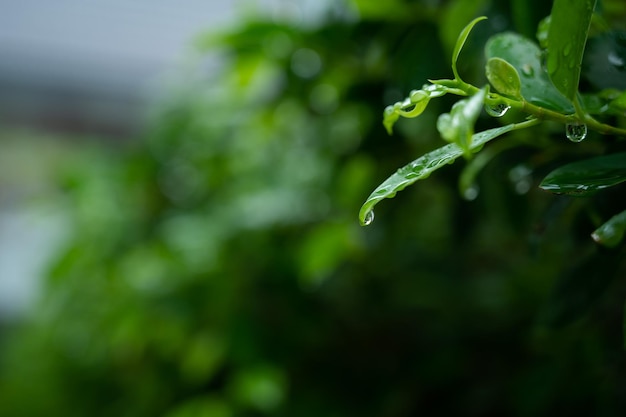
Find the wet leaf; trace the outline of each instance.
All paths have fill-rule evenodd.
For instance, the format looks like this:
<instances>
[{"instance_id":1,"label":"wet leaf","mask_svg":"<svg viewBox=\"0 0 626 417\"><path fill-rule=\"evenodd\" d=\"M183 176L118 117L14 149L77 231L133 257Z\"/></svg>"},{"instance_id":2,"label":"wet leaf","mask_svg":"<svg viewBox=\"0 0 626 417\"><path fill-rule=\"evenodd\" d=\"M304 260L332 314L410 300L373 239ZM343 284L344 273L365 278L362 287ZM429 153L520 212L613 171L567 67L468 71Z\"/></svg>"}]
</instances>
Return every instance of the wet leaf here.
<instances>
[{"instance_id":1,"label":"wet leaf","mask_svg":"<svg viewBox=\"0 0 626 417\"><path fill-rule=\"evenodd\" d=\"M486 67L486 76L490 83L497 91L503 95L519 99L522 98L521 93L521 84L520 77L516 69L511 64L500 58L492 58L488 60Z\"/></svg>"},{"instance_id":2,"label":"wet leaf","mask_svg":"<svg viewBox=\"0 0 626 417\"><path fill-rule=\"evenodd\" d=\"M360 224L364 225L369 222L366 221L376 204L380 201L386 198L392 198L400 191L419 180L427 178L431 173L444 166L453 162L465 152L456 144L452 143L426 154L407 165L399 169L373 191L361 208L359 215ZM511 124L501 127L492 129L474 134L470 146L470 151L478 151L484 144L497 137L514 129L516 124Z\"/></svg>"},{"instance_id":3,"label":"wet leaf","mask_svg":"<svg viewBox=\"0 0 626 417\"><path fill-rule=\"evenodd\" d=\"M437 122L437 129L446 141L456 143L466 153L468 152L471 144L474 129L474 125L482 109L486 92L485 88L480 91L468 99L461 100L454 104L450 113L445 113L440 116Z\"/></svg>"},{"instance_id":4,"label":"wet leaf","mask_svg":"<svg viewBox=\"0 0 626 417\"><path fill-rule=\"evenodd\" d=\"M394 125L400 117L413 118L419 116L426 108L431 98L439 97L444 95L450 91L457 91L453 88L449 88L444 85L434 84L427 84L420 90L413 90L408 97L401 101L389 106L384 110L383 117L383 124L388 134L392 134Z\"/></svg>"},{"instance_id":5,"label":"wet leaf","mask_svg":"<svg viewBox=\"0 0 626 417\"><path fill-rule=\"evenodd\" d=\"M487 60L494 58L500 58L512 65L517 71L520 77L521 89L521 95L527 101L536 105L564 113L574 113L573 104L558 91L549 78L541 63L541 50L534 42L516 33L501 33L490 38L485 47L485 53Z\"/></svg>"},{"instance_id":6,"label":"wet leaf","mask_svg":"<svg viewBox=\"0 0 626 417\"><path fill-rule=\"evenodd\" d=\"M540 184L540 188L558 194L570 194L580 196L590 195L598 191L621 183L626 181L626 152L593 158L565 165L549 173Z\"/></svg>"},{"instance_id":7,"label":"wet leaf","mask_svg":"<svg viewBox=\"0 0 626 417\"><path fill-rule=\"evenodd\" d=\"M582 59L591 20L596 0L555 0L553 4L548 35L547 67L550 78L559 91L572 102L575 98L578 90Z\"/></svg>"},{"instance_id":8,"label":"wet leaf","mask_svg":"<svg viewBox=\"0 0 626 417\"><path fill-rule=\"evenodd\" d=\"M592 237L596 242L610 248L616 247L622 240L626 231L626 210L614 216L593 232Z\"/></svg>"}]
</instances>

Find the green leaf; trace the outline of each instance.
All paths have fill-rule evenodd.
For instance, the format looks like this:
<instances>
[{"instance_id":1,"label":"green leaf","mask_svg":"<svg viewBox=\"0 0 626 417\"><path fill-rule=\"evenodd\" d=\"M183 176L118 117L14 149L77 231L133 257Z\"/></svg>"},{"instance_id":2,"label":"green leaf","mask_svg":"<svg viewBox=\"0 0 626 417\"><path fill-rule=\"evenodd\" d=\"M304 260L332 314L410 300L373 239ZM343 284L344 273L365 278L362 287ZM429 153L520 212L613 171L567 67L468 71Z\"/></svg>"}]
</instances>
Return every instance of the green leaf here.
<instances>
[{"instance_id":1,"label":"green leaf","mask_svg":"<svg viewBox=\"0 0 626 417\"><path fill-rule=\"evenodd\" d=\"M547 67L550 78L559 91L572 102L575 100L578 89L582 60L591 20L596 0L555 0L553 4L548 35Z\"/></svg>"},{"instance_id":2,"label":"green leaf","mask_svg":"<svg viewBox=\"0 0 626 417\"><path fill-rule=\"evenodd\" d=\"M474 129L474 125L483 107L486 90L484 88L468 99L461 100L454 104L450 113L445 113L440 116L437 122L437 129L445 140L455 143L467 154L471 144Z\"/></svg>"},{"instance_id":3,"label":"green leaf","mask_svg":"<svg viewBox=\"0 0 626 417\"><path fill-rule=\"evenodd\" d=\"M592 238L598 243L611 248L616 247L622 240L626 231L626 210L614 216L597 229L592 234Z\"/></svg>"},{"instance_id":4,"label":"green leaf","mask_svg":"<svg viewBox=\"0 0 626 417\"><path fill-rule=\"evenodd\" d=\"M486 76L491 84L500 94L514 98L521 99L521 82L520 77L516 69L511 64L500 58L492 58L488 60L486 67Z\"/></svg>"},{"instance_id":5,"label":"green leaf","mask_svg":"<svg viewBox=\"0 0 626 417\"><path fill-rule=\"evenodd\" d=\"M465 152L456 144L452 143L426 154L400 169L386 180L374 190L360 209L359 218L361 224L366 225L370 223L373 217L373 208L380 201L386 198L392 198L400 191L419 180L427 178L431 173L444 166L453 162ZM470 146L470 150L477 151L481 149L484 144L497 137L514 129L516 126L514 123L508 125L474 134Z\"/></svg>"},{"instance_id":6,"label":"green leaf","mask_svg":"<svg viewBox=\"0 0 626 417\"><path fill-rule=\"evenodd\" d=\"M540 46L543 49L547 49L548 45L548 34L551 20L551 16L547 16L547 17L541 20L538 25L536 36Z\"/></svg>"},{"instance_id":7,"label":"green leaf","mask_svg":"<svg viewBox=\"0 0 626 417\"><path fill-rule=\"evenodd\" d=\"M538 106L565 113L574 113L573 104L563 96L551 82L541 63L541 50L534 42L518 34L508 32L495 35L490 38L485 47L486 59L500 58L512 65L517 71L520 76L521 88L521 95L527 101Z\"/></svg>"},{"instance_id":8,"label":"green leaf","mask_svg":"<svg viewBox=\"0 0 626 417\"><path fill-rule=\"evenodd\" d=\"M387 106L383 114L383 126L391 136L393 127L400 116L408 118L413 118L419 116L426 108L431 98L443 96L450 91L456 91L456 88L449 88L444 85L434 84L425 84L421 90L414 90L410 93L409 97L400 102L397 102L393 105Z\"/></svg>"},{"instance_id":9,"label":"green leaf","mask_svg":"<svg viewBox=\"0 0 626 417\"><path fill-rule=\"evenodd\" d=\"M484 15L475 19L468 24L461 32L454 47L452 57L452 68L455 79L460 80L462 79L459 77L456 65L461 50L474 26L480 21L487 19Z\"/></svg>"},{"instance_id":10,"label":"green leaf","mask_svg":"<svg viewBox=\"0 0 626 417\"><path fill-rule=\"evenodd\" d=\"M626 152L593 158L565 165L549 173L540 184L540 188L558 194L570 194L580 196L590 195L598 191L621 183L626 181Z\"/></svg>"}]
</instances>

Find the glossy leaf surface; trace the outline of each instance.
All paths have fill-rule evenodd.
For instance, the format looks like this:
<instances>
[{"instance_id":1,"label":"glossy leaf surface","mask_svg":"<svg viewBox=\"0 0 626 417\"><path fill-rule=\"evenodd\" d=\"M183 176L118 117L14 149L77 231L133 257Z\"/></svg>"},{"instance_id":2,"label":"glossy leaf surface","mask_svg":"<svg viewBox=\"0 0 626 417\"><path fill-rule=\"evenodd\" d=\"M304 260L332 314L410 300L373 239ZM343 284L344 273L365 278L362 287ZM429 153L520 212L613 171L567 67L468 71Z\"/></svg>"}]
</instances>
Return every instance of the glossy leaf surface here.
<instances>
[{"instance_id":1,"label":"glossy leaf surface","mask_svg":"<svg viewBox=\"0 0 626 417\"><path fill-rule=\"evenodd\" d=\"M614 216L593 232L591 237L597 242L608 247L616 247L622 240L626 231L626 210Z\"/></svg>"},{"instance_id":2,"label":"glossy leaf surface","mask_svg":"<svg viewBox=\"0 0 626 417\"><path fill-rule=\"evenodd\" d=\"M548 75L541 65L541 50L534 42L518 34L508 32L495 35L489 39L485 47L485 53L487 60L494 58L501 58L513 66L520 76L521 94L525 100L539 106L565 113L573 113L574 109L572 104L556 88L549 79Z\"/></svg>"},{"instance_id":3,"label":"glossy leaf surface","mask_svg":"<svg viewBox=\"0 0 626 417\"><path fill-rule=\"evenodd\" d=\"M486 76L492 86L500 93L506 96L517 98L521 98L521 82L520 77L516 69L511 64L500 58L492 58L488 60L486 67Z\"/></svg>"},{"instance_id":4,"label":"glossy leaf surface","mask_svg":"<svg viewBox=\"0 0 626 417\"><path fill-rule=\"evenodd\" d=\"M547 68L550 78L558 90L571 101L575 99L578 89L583 53L596 0L554 0L548 34Z\"/></svg>"},{"instance_id":5,"label":"glossy leaf surface","mask_svg":"<svg viewBox=\"0 0 626 417\"><path fill-rule=\"evenodd\" d=\"M601 190L618 184L626 181L626 153L619 153L611 155L598 157L565 165L553 171L545 177L539 187L543 189L558 194L569 194L581 196L589 195Z\"/></svg>"},{"instance_id":6,"label":"glossy leaf surface","mask_svg":"<svg viewBox=\"0 0 626 417\"><path fill-rule=\"evenodd\" d=\"M424 155L398 170L373 191L361 208L359 215L360 224L364 225L370 223L365 219L368 219L375 205L380 201L386 198L392 198L400 191L419 180L427 178L431 173L444 166L453 162L465 152L456 144L452 143ZM514 129L516 124L510 124L502 127L492 129L474 134L470 146L470 150L475 151L481 149L484 144L497 137Z\"/></svg>"}]
</instances>

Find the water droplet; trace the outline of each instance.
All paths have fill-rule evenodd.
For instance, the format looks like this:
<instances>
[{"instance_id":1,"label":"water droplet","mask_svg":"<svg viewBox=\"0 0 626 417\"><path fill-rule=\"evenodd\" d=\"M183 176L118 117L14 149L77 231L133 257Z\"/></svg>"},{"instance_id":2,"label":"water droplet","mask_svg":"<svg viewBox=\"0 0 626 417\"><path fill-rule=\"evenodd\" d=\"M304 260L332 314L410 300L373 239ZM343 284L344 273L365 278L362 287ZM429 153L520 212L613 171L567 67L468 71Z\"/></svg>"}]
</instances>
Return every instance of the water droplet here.
<instances>
[{"instance_id":1,"label":"water droplet","mask_svg":"<svg viewBox=\"0 0 626 417\"><path fill-rule=\"evenodd\" d=\"M571 123L566 125L566 135L569 140L576 143L580 142L584 140L587 134L587 127L585 124Z\"/></svg>"},{"instance_id":2,"label":"water droplet","mask_svg":"<svg viewBox=\"0 0 626 417\"><path fill-rule=\"evenodd\" d=\"M427 98L428 98L428 94L425 92L421 90L416 90L412 91L409 98L411 103L417 103Z\"/></svg>"},{"instance_id":3,"label":"water droplet","mask_svg":"<svg viewBox=\"0 0 626 417\"><path fill-rule=\"evenodd\" d=\"M467 200L468 201L472 201L476 199L478 197L479 193L479 189L478 185L474 184L472 184L472 185L466 188L463 192L463 198Z\"/></svg>"},{"instance_id":4,"label":"water droplet","mask_svg":"<svg viewBox=\"0 0 626 417\"><path fill-rule=\"evenodd\" d=\"M525 64L521 67L522 73L524 76L529 77L533 77L534 75L534 70L532 66L533 65L526 63L528 64Z\"/></svg>"},{"instance_id":5,"label":"water droplet","mask_svg":"<svg viewBox=\"0 0 626 417\"><path fill-rule=\"evenodd\" d=\"M509 178L513 185L516 193L521 195L529 192L531 188L532 184L532 176L531 178L532 170L527 166L522 164L512 168L509 172Z\"/></svg>"},{"instance_id":6,"label":"water droplet","mask_svg":"<svg viewBox=\"0 0 626 417\"><path fill-rule=\"evenodd\" d=\"M370 225L374 220L375 215L373 210L371 210L366 213L366 214L363 221L363 225L366 226Z\"/></svg>"},{"instance_id":7,"label":"water droplet","mask_svg":"<svg viewBox=\"0 0 626 417\"><path fill-rule=\"evenodd\" d=\"M503 103L500 103L496 105L486 105L484 110L488 113L487 114L493 117L502 117L510 108L511 107Z\"/></svg>"},{"instance_id":8,"label":"water droplet","mask_svg":"<svg viewBox=\"0 0 626 417\"><path fill-rule=\"evenodd\" d=\"M618 55L613 51L611 51L608 55L608 59L609 63L618 69L624 69L625 65L623 58Z\"/></svg>"},{"instance_id":9,"label":"water droplet","mask_svg":"<svg viewBox=\"0 0 626 417\"><path fill-rule=\"evenodd\" d=\"M571 44L567 44L564 49L563 51L563 55L566 56L567 56L571 53L572 47L572 45Z\"/></svg>"}]
</instances>

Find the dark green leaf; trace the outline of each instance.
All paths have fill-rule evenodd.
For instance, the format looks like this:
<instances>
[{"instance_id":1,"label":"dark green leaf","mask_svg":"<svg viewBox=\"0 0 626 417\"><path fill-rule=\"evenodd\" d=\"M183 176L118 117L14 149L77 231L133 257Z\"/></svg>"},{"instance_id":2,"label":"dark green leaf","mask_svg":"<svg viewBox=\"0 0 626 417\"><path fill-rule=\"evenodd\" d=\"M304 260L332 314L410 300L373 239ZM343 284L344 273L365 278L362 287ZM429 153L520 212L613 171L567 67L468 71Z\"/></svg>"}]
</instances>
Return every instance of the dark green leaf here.
<instances>
[{"instance_id":1,"label":"dark green leaf","mask_svg":"<svg viewBox=\"0 0 626 417\"><path fill-rule=\"evenodd\" d=\"M626 231L626 210L614 216L593 232L591 237L598 243L611 248L616 246L621 242Z\"/></svg>"},{"instance_id":2,"label":"dark green leaf","mask_svg":"<svg viewBox=\"0 0 626 417\"><path fill-rule=\"evenodd\" d=\"M486 67L486 74L487 78L491 84L497 91L503 95L519 99L521 98L521 83L519 75L516 69L511 64L500 58L492 58L488 60Z\"/></svg>"},{"instance_id":3,"label":"dark green leaf","mask_svg":"<svg viewBox=\"0 0 626 417\"><path fill-rule=\"evenodd\" d=\"M360 209L359 218L361 225L368 225L371 221L374 206L383 199L388 198L392 198L400 191L419 180L427 178L431 173L444 166L453 162L465 152L457 145L452 143L426 154L400 169L386 180L374 190ZM474 134L471 143L470 148L473 152L481 149L484 144L497 137L514 129L516 124L510 124L502 127L492 129Z\"/></svg>"},{"instance_id":4,"label":"dark green leaf","mask_svg":"<svg viewBox=\"0 0 626 417\"><path fill-rule=\"evenodd\" d=\"M512 33L501 33L490 38L485 47L486 60L493 58L501 58L513 66L520 76L521 88L521 94L525 100L539 106L565 113L573 113L574 109L572 104L555 88L541 64L541 50L534 42L518 34Z\"/></svg>"},{"instance_id":5,"label":"dark green leaf","mask_svg":"<svg viewBox=\"0 0 626 417\"><path fill-rule=\"evenodd\" d=\"M593 158L565 165L553 171L546 176L540 185L540 188L558 194L571 194L581 196L590 195L602 189L610 187L626 181L626 152Z\"/></svg>"},{"instance_id":6,"label":"dark green leaf","mask_svg":"<svg viewBox=\"0 0 626 417\"><path fill-rule=\"evenodd\" d=\"M555 0L553 4L548 35L547 67L550 78L559 91L567 97L570 101L574 101L578 90L582 59L591 20L596 0Z\"/></svg>"}]
</instances>

